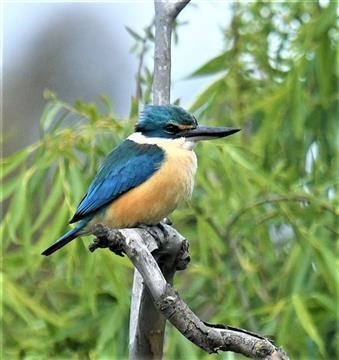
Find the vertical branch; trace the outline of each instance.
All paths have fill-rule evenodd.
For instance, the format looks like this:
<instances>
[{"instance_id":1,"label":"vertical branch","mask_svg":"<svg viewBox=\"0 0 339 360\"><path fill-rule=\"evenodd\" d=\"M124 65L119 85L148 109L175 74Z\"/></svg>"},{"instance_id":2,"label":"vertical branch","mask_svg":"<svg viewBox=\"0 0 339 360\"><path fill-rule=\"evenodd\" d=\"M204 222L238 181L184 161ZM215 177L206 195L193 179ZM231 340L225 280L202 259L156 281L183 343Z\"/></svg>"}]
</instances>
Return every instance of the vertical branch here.
<instances>
[{"instance_id":1,"label":"vertical branch","mask_svg":"<svg viewBox=\"0 0 339 360\"><path fill-rule=\"evenodd\" d=\"M153 103L157 105L170 104L170 92L171 70L171 31L172 19L166 16L166 12L165 3L155 1L155 38L154 61L154 75L152 92L153 90Z\"/></svg>"},{"instance_id":2,"label":"vertical branch","mask_svg":"<svg viewBox=\"0 0 339 360\"><path fill-rule=\"evenodd\" d=\"M173 2L168 0L160 1L155 0L155 39L154 62L153 96L153 102L155 105L170 104L171 67L171 35L173 23L180 11L185 7L189 0Z\"/></svg>"},{"instance_id":3,"label":"vertical branch","mask_svg":"<svg viewBox=\"0 0 339 360\"><path fill-rule=\"evenodd\" d=\"M144 284L141 275L135 269L133 284L131 306L129 336L129 360L154 359L161 359L163 352L163 345L165 326L166 321L162 314L158 311L148 290ZM169 0L155 0L155 40L154 59L153 96L153 103L157 105L170 104L171 65L171 36L173 23L180 11L185 7L189 0L179 1L174 2ZM171 283L175 272L175 266L173 261L172 266L168 267L163 271L166 281Z\"/></svg>"}]
</instances>

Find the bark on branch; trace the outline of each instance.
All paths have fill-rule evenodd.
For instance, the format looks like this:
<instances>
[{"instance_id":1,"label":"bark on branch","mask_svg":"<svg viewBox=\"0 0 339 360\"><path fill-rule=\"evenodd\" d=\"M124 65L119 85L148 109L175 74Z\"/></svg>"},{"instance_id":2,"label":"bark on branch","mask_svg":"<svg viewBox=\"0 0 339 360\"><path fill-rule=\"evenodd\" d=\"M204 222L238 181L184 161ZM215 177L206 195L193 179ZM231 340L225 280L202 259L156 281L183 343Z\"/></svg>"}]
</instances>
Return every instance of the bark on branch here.
<instances>
[{"instance_id":1,"label":"bark on branch","mask_svg":"<svg viewBox=\"0 0 339 360\"><path fill-rule=\"evenodd\" d=\"M152 299L149 294L148 290L144 286L142 278L136 269L134 275L130 316L129 337L129 360L154 359L162 359L163 341L165 327L165 319L155 307ZM153 91L153 103L157 105L170 104L171 57L171 35L174 19L190 0L181 1L155 0L155 37L154 60ZM175 267L170 268L171 261L168 262L164 274L167 282L171 283L176 270ZM171 248L169 253L173 253L173 248Z\"/></svg>"},{"instance_id":2,"label":"bark on branch","mask_svg":"<svg viewBox=\"0 0 339 360\"><path fill-rule=\"evenodd\" d=\"M161 256L169 256L167 246L173 247L173 238L177 248L176 257L171 250L172 262L177 269L184 269L189 261L187 241L174 229L167 225L162 225L160 229L156 227L140 229L110 229L102 225L97 225L92 232L97 238L90 246L91 251L101 248L107 248L119 254L124 253L128 256L142 277L158 310L189 340L209 353L215 353L219 351L230 351L242 354L253 359L270 360L288 360L288 356L280 349L275 346L267 339L257 334L241 329L228 326L208 324L199 319L190 309L166 280L156 261L161 262ZM164 264L172 263L166 257ZM156 252L155 256L151 254L152 250Z\"/></svg>"},{"instance_id":3,"label":"bark on branch","mask_svg":"<svg viewBox=\"0 0 339 360\"><path fill-rule=\"evenodd\" d=\"M155 38L154 61L153 97L153 103L156 105L170 104L171 56L171 35L173 23L177 16L190 0L178 1L175 2L167 0L155 0Z\"/></svg>"}]
</instances>

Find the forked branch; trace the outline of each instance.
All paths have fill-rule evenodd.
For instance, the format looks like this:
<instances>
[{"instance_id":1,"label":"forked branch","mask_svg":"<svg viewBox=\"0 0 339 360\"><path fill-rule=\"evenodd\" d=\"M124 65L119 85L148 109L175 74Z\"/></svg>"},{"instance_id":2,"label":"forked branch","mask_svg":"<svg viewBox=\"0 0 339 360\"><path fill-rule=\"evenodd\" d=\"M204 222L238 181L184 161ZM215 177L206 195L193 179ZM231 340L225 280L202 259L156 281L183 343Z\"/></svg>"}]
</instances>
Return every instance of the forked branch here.
<instances>
[{"instance_id":1,"label":"forked branch","mask_svg":"<svg viewBox=\"0 0 339 360\"><path fill-rule=\"evenodd\" d=\"M92 232L97 238L90 247L91 252L98 248L107 247L114 252L125 253L130 259L141 275L153 299L155 305L166 318L189 340L209 353L215 353L219 351L230 351L242 354L253 359L272 360L288 360L288 356L283 351L272 344L268 339L245 330L228 326L207 324L198 318L165 279L151 251L163 248L162 244L167 244L174 239L178 239L178 256L175 260L175 264L182 264L189 261L187 247L183 252L183 246L179 244L185 244L185 241L177 231L168 225L162 225L162 231L159 232L159 228L141 229L110 229L102 225L97 225Z\"/></svg>"}]
</instances>

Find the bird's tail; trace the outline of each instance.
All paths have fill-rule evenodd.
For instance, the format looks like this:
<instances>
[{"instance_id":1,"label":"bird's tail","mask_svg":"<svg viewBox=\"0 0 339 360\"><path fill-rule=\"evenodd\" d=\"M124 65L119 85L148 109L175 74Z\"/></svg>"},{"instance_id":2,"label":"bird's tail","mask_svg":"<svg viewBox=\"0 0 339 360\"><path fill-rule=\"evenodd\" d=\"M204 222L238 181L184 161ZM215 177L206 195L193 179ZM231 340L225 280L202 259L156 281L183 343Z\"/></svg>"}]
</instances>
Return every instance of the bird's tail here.
<instances>
[{"instance_id":1,"label":"bird's tail","mask_svg":"<svg viewBox=\"0 0 339 360\"><path fill-rule=\"evenodd\" d=\"M81 230L87 225L88 221L80 221L78 225L69 231L61 237L49 247L40 254L46 256L50 255L74 239L79 235L80 230Z\"/></svg>"}]
</instances>

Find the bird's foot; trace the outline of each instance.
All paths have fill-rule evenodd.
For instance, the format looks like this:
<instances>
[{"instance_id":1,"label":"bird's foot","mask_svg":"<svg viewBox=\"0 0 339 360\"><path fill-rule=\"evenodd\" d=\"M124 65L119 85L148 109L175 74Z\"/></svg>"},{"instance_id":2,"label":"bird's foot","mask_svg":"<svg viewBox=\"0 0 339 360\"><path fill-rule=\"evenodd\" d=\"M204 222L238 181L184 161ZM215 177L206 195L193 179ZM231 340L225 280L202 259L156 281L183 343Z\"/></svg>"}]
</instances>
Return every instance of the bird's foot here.
<instances>
[{"instance_id":1,"label":"bird's foot","mask_svg":"<svg viewBox=\"0 0 339 360\"><path fill-rule=\"evenodd\" d=\"M89 246L89 250L92 252L99 248L107 248L116 254L123 257L124 256L123 243L123 237L119 231L114 229L110 229L106 226L101 224L96 224L93 229L92 232L96 238Z\"/></svg>"},{"instance_id":2,"label":"bird's foot","mask_svg":"<svg viewBox=\"0 0 339 360\"><path fill-rule=\"evenodd\" d=\"M190 255L189 254L189 243L186 239L182 241L181 247L176 257L175 264L176 270L185 270L187 267L191 259Z\"/></svg>"},{"instance_id":3,"label":"bird's foot","mask_svg":"<svg viewBox=\"0 0 339 360\"><path fill-rule=\"evenodd\" d=\"M165 225L167 224L161 222L156 225L155 224L155 228L162 232L165 239L167 239L169 236L169 234L167 230Z\"/></svg>"},{"instance_id":4,"label":"bird's foot","mask_svg":"<svg viewBox=\"0 0 339 360\"><path fill-rule=\"evenodd\" d=\"M162 231L162 229L158 228L158 225L151 225L139 224L138 227L139 228L144 230L148 232L153 238L157 239L160 236L159 231Z\"/></svg>"}]
</instances>

